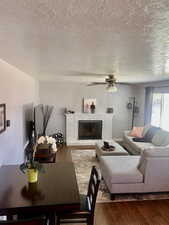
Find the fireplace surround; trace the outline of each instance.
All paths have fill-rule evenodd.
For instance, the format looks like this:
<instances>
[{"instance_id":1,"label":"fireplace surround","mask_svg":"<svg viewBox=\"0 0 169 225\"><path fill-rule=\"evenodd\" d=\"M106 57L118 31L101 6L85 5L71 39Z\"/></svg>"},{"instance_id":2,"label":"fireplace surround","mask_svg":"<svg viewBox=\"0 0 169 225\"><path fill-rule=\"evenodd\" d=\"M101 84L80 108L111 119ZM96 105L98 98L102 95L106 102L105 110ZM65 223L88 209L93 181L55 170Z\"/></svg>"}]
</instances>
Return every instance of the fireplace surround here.
<instances>
[{"instance_id":1,"label":"fireplace surround","mask_svg":"<svg viewBox=\"0 0 169 225\"><path fill-rule=\"evenodd\" d=\"M112 121L114 114L102 113L91 114L89 113L76 113L72 114L65 114L66 124L66 143L68 146L75 145L95 145L96 141L99 140L108 140L112 139L112 131L113 121ZM79 127L79 121L101 121L102 127L102 136L97 139L93 139L87 138L83 139L79 139L79 135L78 131Z\"/></svg>"}]
</instances>

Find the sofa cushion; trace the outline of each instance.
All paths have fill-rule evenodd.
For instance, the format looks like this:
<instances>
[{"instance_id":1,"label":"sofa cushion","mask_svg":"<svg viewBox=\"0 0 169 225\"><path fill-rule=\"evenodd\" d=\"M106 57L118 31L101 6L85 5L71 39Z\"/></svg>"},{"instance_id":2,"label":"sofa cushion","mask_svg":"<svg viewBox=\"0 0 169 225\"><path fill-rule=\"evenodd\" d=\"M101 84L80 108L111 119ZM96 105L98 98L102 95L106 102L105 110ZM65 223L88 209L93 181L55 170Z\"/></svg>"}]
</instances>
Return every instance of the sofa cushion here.
<instances>
[{"instance_id":1,"label":"sofa cushion","mask_svg":"<svg viewBox=\"0 0 169 225\"><path fill-rule=\"evenodd\" d=\"M164 157L164 158L168 157L169 159L169 148L167 149L157 150L153 149L149 149L144 151L142 155L143 158L147 158L151 157L152 158L156 157L160 158Z\"/></svg>"},{"instance_id":2,"label":"sofa cushion","mask_svg":"<svg viewBox=\"0 0 169 225\"><path fill-rule=\"evenodd\" d=\"M147 142L148 143L142 142L133 142L132 145L133 147L137 148L140 152L141 153L146 149L153 147L155 146L151 143Z\"/></svg>"},{"instance_id":3,"label":"sofa cushion","mask_svg":"<svg viewBox=\"0 0 169 225\"><path fill-rule=\"evenodd\" d=\"M135 142L131 139L133 139L133 137L126 135L129 133L125 133L124 137L124 141L133 148L134 148L137 153L141 153L142 152L147 148L154 147L154 146L153 144L148 142L149 143L141 142Z\"/></svg>"},{"instance_id":4,"label":"sofa cushion","mask_svg":"<svg viewBox=\"0 0 169 225\"><path fill-rule=\"evenodd\" d=\"M152 140L152 143L157 146L164 146L169 145L169 132L163 130L159 130L154 136Z\"/></svg>"},{"instance_id":5,"label":"sofa cushion","mask_svg":"<svg viewBox=\"0 0 169 225\"><path fill-rule=\"evenodd\" d=\"M112 184L120 184L125 183L123 184L136 183L142 183L143 181L143 176L142 174L137 168L139 161L140 157L138 156L102 156L101 159L101 165L102 169L104 166L104 172L105 170L108 177L108 178Z\"/></svg>"},{"instance_id":6,"label":"sofa cushion","mask_svg":"<svg viewBox=\"0 0 169 225\"><path fill-rule=\"evenodd\" d=\"M151 149L152 148L148 149L143 152L142 152L138 166L138 168L141 172L143 175L145 172L146 162L148 159L152 159L157 158L155 159L159 158L157 159L162 158L166 158L164 159L168 158L169 160L169 149L163 148L165 149L159 149L153 148Z\"/></svg>"}]
</instances>

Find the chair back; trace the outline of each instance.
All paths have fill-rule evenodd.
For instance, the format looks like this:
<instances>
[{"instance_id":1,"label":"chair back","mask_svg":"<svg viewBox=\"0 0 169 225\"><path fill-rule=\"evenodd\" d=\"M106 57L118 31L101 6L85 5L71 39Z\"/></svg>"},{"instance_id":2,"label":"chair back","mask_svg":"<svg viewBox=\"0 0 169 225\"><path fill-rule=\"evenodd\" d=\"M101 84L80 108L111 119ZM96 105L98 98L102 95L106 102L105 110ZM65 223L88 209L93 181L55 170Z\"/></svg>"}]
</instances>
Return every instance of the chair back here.
<instances>
[{"instance_id":1,"label":"chair back","mask_svg":"<svg viewBox=\"0 0 169 225\"><path fill-rule=\"evenodd\" d=\"M44 225L46 224L46 220L43 218L32 218L30 219L15 220L5 221L0 221L0 225Z\"/></svg>"},{"instance_id":2,"label":"chair back","mask_svg":"<svg viewBox=\"0 0 169 225\"><path fill-rule=\"evenodd\" d=\"M87 194L89 209L92 212L94 212L96 200L99 186L100 182L99 175L97 170L95 166L93 166L91 172L88 188L88 192Z\"/></svg>"}]
</instances>

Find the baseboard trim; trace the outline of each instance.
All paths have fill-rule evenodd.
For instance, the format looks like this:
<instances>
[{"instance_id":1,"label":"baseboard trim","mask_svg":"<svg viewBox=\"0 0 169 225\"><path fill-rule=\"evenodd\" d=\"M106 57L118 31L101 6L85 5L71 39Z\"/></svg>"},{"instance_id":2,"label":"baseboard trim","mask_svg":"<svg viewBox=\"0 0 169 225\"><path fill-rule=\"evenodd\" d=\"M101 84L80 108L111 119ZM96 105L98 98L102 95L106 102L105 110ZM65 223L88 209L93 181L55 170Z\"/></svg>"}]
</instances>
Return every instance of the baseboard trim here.
<instances>
[{"instance_id":1,"label":"baseboard trim","mask_svg":"<svg viewBox=\"0 0 169 225\"><path fill-rule=\"evenodd\" d=\"M95 149L95 145L71 145L66 147L68 148L66 149L73 150L80 150L78 149L83 150L83 149L86 150L93 149L94 150Z\"/></svg>"}]
</instances>

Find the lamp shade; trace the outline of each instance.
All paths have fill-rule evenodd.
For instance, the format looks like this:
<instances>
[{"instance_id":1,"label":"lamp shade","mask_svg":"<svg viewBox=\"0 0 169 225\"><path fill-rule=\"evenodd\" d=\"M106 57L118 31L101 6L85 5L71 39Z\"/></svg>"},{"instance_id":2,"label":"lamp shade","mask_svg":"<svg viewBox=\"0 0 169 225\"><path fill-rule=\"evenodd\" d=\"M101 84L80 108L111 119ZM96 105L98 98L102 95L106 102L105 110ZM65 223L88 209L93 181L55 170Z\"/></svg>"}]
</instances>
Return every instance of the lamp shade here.
<instances>
[{"instance_id":1,"label":"lamp shade","mask_svg":"<svg viewBox=\"0 0 169 225\"><path fill-rule=\"evenodd\" d=\"M117 87L114 85L108 85L106 89L108 92L112 93L117 91Z\"/></svg>"}]
</instances>

